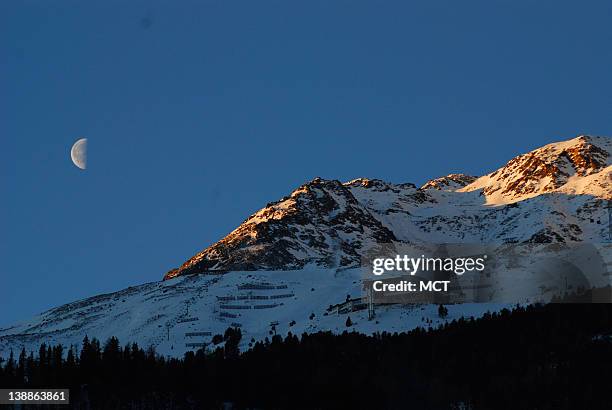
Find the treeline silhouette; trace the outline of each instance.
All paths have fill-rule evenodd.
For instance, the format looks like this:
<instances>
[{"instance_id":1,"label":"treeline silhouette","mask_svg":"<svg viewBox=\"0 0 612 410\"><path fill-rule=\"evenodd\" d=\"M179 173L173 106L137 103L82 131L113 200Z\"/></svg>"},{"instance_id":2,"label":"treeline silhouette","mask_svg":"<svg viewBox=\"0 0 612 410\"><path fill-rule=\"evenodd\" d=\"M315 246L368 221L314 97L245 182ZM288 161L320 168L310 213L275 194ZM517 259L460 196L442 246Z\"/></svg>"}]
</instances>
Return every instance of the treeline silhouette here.
<instances>
[{"instance_id":1,"label":"treeline silhouette","mask_svg":"<svg viewBox=\"0 0 612 410\"><path fill-rule=\"evenodd\" d=\"M382 333L369 336L351 332L336 335L326 332L297 336L290 334L255 343L245 353L238 350L242 335L239 329L229 329L217 340L218 346L213 352L189 352L181 359L167 358L133 344L122 347L115 337L102 344L85 338L80 348L42 345L37 353L21 351L16 357L6 358L0 368L0 387L44 387L70 388L73 407L85 408L218 408L230 402L235 408L325 408L496 409L608 409L612 407L609 386L612 379L612 304L553 304L522 307L486 314L481 318L455 320L437 329L418 329L405 333Z\"/></svg>"}]
</instances>

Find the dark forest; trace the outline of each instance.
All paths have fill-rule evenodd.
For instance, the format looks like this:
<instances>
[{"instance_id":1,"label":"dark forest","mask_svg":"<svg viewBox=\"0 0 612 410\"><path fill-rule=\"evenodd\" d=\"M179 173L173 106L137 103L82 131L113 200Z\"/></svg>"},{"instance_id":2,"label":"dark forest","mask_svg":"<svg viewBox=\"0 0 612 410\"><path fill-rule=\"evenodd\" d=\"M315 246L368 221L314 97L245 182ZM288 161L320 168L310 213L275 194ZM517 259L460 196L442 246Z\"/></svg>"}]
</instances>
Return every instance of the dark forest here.
<instances>
[{"instance_id":1,"label":"dark forest","mask_svg":"<svg viewBox=\"0 0 612 410\"><path fill-rule=\"evenodd\" d=\"M217 338L218 346L212 351L189 352L181 359L166 358L134 344L123 346L115 337L102 343L86 338L80 347L41 346L38 352L22 351L2 360L0 386L15 388L71 388L71 404L76 408L218 408L230 404L236 408L378 408L443 409L586 409L611 408L612 402L608 394L612 373L612 304L549 304L515 308L487 314L483 318L453 321L437 329L419 329L399 334L382 333L369 336L347 331L339 335L327 333L275 336L262 342L252 342L248 351L240 352L238 346L242 337L239 329L229 329Z\"/></svg>"}]
</instances>

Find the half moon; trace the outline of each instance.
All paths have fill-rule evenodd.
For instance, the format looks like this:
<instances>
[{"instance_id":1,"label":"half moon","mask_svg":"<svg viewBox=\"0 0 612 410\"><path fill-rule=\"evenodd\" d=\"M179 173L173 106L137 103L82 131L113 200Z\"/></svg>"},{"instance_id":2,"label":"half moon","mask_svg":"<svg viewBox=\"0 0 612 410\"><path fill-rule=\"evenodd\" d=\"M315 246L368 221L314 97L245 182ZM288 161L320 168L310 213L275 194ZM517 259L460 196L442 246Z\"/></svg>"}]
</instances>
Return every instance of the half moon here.
<instances>
[{"instance_id":1,"label":"half moon","mask_svg":"<svg viewBox=\"0 0 612 410\"><path fill-rule=\"evenodd\" d=\"M85 170L87 166L87 138L81 138L75 142L71 149L71 158L74 164L80 169Z\"/></svg>"}]
</instances>

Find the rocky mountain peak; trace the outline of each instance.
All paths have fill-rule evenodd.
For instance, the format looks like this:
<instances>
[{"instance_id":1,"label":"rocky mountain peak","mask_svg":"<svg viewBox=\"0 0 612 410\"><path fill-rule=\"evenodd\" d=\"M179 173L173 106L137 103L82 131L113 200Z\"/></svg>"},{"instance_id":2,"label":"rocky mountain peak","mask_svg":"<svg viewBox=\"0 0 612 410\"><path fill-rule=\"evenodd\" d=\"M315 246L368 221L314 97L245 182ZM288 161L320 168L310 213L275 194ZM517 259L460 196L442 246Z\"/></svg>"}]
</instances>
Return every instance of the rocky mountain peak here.
<instances>
[{"instance_id":1,"label":"rocky mountain peak","mask_svg":"<svg viewBox=\"0 0 612 410\"><path fill-rule=\"evenodd\" d=\"M470 184L478 178L476 177L465 174L457 173L430 180L423 185L420 189L431 189L453 191L464 187Z\"/></svg>"},{"instance_id":2,"label":"rocky mountain peak","mask_svg":"<svg viewBox=\"0 0 612 410\"><path fill-rule=\"evenodd\" d=\"M379 179L358 178L343 184L344 186L354 188L366 188L371 190L381 192L388 191L399 192L403 190L412 190L416 189L416 185L410 183L394 184L383 181Z\"/></svg>"},{"instance_id":3,"label":"rocky mountain peak","mask_svg":"<svg viewBox=\"0 0 612 410\"><path fill-rule=\"evenodd\" d=\"M584 136L580 136L571 141L577 141L571 146L563 148L559 155L560 157L564 157L571 165L578 175L583 176L600 170L610 164L610 159L612 152L609 139L604 139L600 137Z\"/></svg>"},{"instance_id":4,"label":"rocky mountain peak","mask_svg":"<svg viewBox=\"0 0 612 410\"><path fill-rule=\"evenodd\" d=\"M252 215L235 230L224 238L188 260L180 267L167 273L165 279L181 275L202 272L234 270L257 270L298 269L310 263L322 266L349 266L358 264L360 256L359 250L371 242L390 242L395 240L393 233L385 227L358 203L348 187L338 181L316 178L292 191L291 195L268 205Z\"/></svg>"},{"instance_id":5,"label":"rocky mountain peak","mask_svg":"<svg viewBox=\"0 0 612 410\"><path fill-rule=\"evenodd\" d=\"M501 203L514 202L545 193L549 193L557 191L582 194L589 193L588 188L597 187L600 179L594 178L594 184L588 186L585 192L583 183L577 191L574 186L580 177L586 177L603 172L608 174L611 163L612 144L610 138L581 135L573 139L550 144L518 156L509 161L505 166L492 173L482 177L461 190L466 191L471 191L479 189L488 197L491 203Z\"/></svg>"},{"instance_id":6,"label":"rocky mountain peak","mask_svg":"<svg viewBox=\"0 0 612 410\"><path fill-rule=\"evenodd\" d=\"M429 181L420 188L411 183L395 184L376 179L358 178L345 183L318 177L300 186L285 197L258 210L224 238L195 255L178 268L167 273L165 279L187 274L237 271L301 269L310 264L330 268L344 268L358 265L364 252L376 244L400 242L451 243L464 241L514 243L534 241L566 241L601 240L605 232L606 211L603 199L612 199L612 141L603 137L580 136L571 140L550 144L514 158L498 170L479 178L463 174L452 174ZM472 195L472 191L481 191L481 195Z\"/></svg>"}]
</instances>

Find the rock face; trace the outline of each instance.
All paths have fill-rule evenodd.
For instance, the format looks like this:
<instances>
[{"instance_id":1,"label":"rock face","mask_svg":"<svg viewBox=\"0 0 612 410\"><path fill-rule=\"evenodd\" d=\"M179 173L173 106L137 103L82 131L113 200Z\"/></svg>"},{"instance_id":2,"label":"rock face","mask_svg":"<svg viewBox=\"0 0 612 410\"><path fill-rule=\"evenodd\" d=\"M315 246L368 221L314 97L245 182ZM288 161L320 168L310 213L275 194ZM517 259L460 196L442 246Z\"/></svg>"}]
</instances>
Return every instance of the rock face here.
<instances>
[{"instance_id":1,"label":"rock face","mask_svg":"<svg viewBox=\"0 0 612 410\"><path fill-rule=\"evenodd\" d=\"M420 189L429 189L446 190L453 191L464 187L474 182L478 178L476 177L464 174L449 174L449 175L431 180L424 184Z\"/></svg>"},{"instance_id":2,"label":"rock face","mask_svg":"<svg viewBox=\"0 0 612 410\"><path fill-rule=\"evenodd\" d=\"M508 164L494 172L480 178L464 188L464 192L480 189L488 198L490 203L504 203L520 201L537 195L554 192L562 192L576 194L588 194L610 198L610 179L612 160L612 144L610 138L602 137L580 136L571 140L557 143L550 144L512 159Z\"/></svg>"},{"instance_id":3,"label":"rock face","mask_svg":"<svg viewBox=\"0 0 612 410\"><path fill-rule=\"evenodd\" d=\"M514 158L501 168L480 178L462 174L453 174L428 181L420 189L411 183L394 184L374 179L359 178L345 183L317 178L299 187L288 196L270 204L251 216L225 238L205 249L165 275L165 279L202 272L240 270L285 270L300 269L309 264L325 267L349 267L358 265L363 252L373 245L396 242L428 242L432 243L481 242L504 243L529 242L599 241L607 235L607 200L612 199L612 141L604 137L580 136L571 140L550 144Z\"/></svg>"},{"instance_id":4,"label":"rock face","mask_svg":"<svg viewBox=\"0 0 612 410\"><path fill-rule=\"evenodd\" d=\"M235 230L218 242L188 260L176 271L170 271L165 278L211 270L255 270L300 269L306 264L313 263L319 265L344 267L358 264L360 251L369 242L391 242L396 240L394 234L361 205L352 193L350 184L343 184L338 181L316 178L292 192L291 195L268 205L251 216ZM381 189L377 184L370 184L371 189Z\"/></svg>"}]
</instances>

